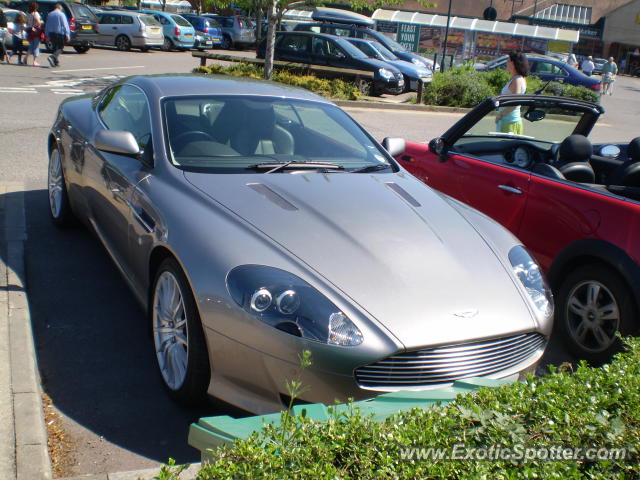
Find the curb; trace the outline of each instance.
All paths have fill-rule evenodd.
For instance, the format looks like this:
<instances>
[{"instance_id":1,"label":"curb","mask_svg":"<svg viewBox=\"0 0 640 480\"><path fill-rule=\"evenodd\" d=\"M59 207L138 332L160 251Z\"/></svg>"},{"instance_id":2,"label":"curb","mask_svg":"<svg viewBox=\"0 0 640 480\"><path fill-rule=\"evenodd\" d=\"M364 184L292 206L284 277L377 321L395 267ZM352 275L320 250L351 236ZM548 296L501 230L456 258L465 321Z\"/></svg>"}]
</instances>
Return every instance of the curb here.
<instances>
[{"instance_id":1,"label":"curb","mask_svg":"<svg viewBox=\"0 0 640 480\"><path fill-rule=\"evenodd\" d=\"M47 436L41 401L41 390L29 308L26 292L24 248L26 233L23 186L19 184L0 185L0 216L2 223L0 266L0 404L3 420L0 424L0 438L8 439L0 442L0 479L52 479L52 471L48 453Z\"/></svg>"},{"instance_id":2,"label":"curb","mask_svg":"<svg viewBox=\"0 0 640 480\"><path fill-rule=\"evenodd\" d=\"M360 100L356 101L344 100L333 100L333 103L344 108L360 108L400 110L405 110L428 112L457 113L466 113L472 110L468 108L422 105L409 103L402 103L379 101L366 101Z\"/></svg>"},{"instance_id":3,"label":"curb","mask_svg":"<svg viewBox=\"0 0 640 480\"><path fill-rule=\"evenodd\" d=\"M148 469L101 474L90 474L64 478L59 480L153 480L159 477L160 468L151 468ZM201 467L201 463L193 463L179 475L179 480L195 480Z\"/></svg>"}]
</instances>

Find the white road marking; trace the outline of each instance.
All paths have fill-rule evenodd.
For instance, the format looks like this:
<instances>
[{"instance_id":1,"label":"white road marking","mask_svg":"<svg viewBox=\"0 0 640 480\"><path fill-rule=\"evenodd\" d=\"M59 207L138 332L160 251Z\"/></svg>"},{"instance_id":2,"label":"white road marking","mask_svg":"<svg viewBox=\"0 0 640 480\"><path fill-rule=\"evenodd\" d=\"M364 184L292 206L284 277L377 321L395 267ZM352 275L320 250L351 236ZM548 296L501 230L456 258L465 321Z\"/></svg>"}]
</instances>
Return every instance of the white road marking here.
<instances>
[{"instance_id":1,"label":"white road marking","mask_svg":"<svg viewBox=\"0 0 640 480\"><path fill-rule=\"evenodd\" d=\"M105 67L86 69L79 69L59 70L55 70L51 73L55 73L57 74L71 72L88 71L109 70L130 69L141 68L145 68L145 66L127 66L123 67Z\"/></svg>"},{"instance_id":2,"label":"white road marking","mask_svg":"<svg viewBox=\"0 0 640 480\"><path fill-rule=\"evenodd\" d=\"M38 91L34 89L13 89L2 87L0 87L0 93L38 93Z\"/></svg>"}]
</instances>

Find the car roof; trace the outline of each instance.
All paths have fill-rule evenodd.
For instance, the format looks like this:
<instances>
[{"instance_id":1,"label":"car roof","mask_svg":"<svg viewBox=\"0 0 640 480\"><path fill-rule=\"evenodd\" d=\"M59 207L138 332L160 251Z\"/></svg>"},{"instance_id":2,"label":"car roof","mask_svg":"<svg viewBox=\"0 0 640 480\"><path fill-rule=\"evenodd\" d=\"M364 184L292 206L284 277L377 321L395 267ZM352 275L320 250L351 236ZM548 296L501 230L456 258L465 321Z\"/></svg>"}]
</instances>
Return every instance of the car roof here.
<instances>
[{"instance_id":1,"label":"car roof","mask_svg":"<svg viewBox=\"0 0 640 480\"><path fill-rule=\"evenodd\" d=\"M127 83L137 85L153 97L159 98L164 97L202 95L235 95L264 96L288 98L332 104L330 101L305 89L269 81L242 77L235 77L223 75L175 74L160 74L156 75L147 75L133 76L122 79L118 84Z\"/></svg>"}]
</instances>

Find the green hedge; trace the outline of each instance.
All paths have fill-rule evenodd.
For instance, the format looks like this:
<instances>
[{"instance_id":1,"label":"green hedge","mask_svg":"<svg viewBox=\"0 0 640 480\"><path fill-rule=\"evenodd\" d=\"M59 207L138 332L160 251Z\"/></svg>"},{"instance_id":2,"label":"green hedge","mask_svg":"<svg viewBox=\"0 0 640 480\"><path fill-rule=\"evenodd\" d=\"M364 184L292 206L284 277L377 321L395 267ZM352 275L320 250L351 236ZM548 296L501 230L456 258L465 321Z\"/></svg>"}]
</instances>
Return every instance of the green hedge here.
<instances>
[{"instance_id":1,"label":"green hedge","mask_svg":"<svg viewBox=\"0 0 640 480\"><path fill-rule=\"evenodd\" d=\"M505 84L509 81L510 75L505 69L498 69L486 72L477 71L470 67L458 67L444 72L435 74L431 83L427 85L424 97L424 104L433 105L473 108L487 97L499 94ZM599 101L599 95L593 91L584 87L580 87L554 82L550 82L543 91L546 95L565 96L595 102ZM533 93L547 84L534 75L527 77L527 93Z\"/></svg>"},{"instance_id":2,"label":"green hedge","mask_svg":"<svg viewBox=\"0 0 640 480\"><path fill-rule=\"evenodd\" d=\"M631 338L627 352L617 355L610 364L595 369L582 363L574 369L568 365L551 369L547 375L538 378L530 376L523 382L464 395L441 407L398 414L381 423L375 422L354 409L350 414L335 416L330 422L318 423L301 416L283 421L284 427L268 426L248 439L217 451L214 462L202 466L198 479L479 479L581 479L600 480L640 478L640 341ZM457 443L468 447L537 448L548 447L625 448L627 457L623 459L586 461L450 460L411 461L401 458L401 449L408 447L441 447L452 450ZM164 468L160 479L177 479L177 468Z\"/></svg>"},{"instance_id":3,"label":"green hedge","mask_svg":"<svg viewBox=\"0 0 640 480\"><path fill-rule=\"evenodd\" d=\"M320 78L314 75L308 75L289 69L274 70L272 77L273 81L305 88L321 95L336 99L357 100L361 94L358 89L354 84L338 79L326 79ZM199 67L194 69L194 73L215 74L222 74L254 78L259 79L263 79L263 67L245 63L235 63L229 66L213 65L209 67Z\"/></svg>"}]
</instances>

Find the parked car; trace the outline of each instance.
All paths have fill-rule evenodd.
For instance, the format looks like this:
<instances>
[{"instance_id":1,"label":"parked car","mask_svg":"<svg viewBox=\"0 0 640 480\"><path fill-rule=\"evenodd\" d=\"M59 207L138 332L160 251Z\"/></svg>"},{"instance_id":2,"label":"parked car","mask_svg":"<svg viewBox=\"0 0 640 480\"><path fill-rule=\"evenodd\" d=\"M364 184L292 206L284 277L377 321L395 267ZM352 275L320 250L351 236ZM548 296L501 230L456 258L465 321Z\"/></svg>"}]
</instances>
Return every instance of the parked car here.
<instances>
[{"instance_id":1,"label":"parked car","mask_svg":"<svg viewBox=\"0 0 640 480\"><path fill-rule=\"evenodd\" d=\"M8 32L5 36L4 41L6 49L9 50L13 48L13 42L14 22L20 12L19 10L7 9L3 9L3 12L7 21L7 28Z\"/></svg>"},{"instance_id":2,"label":"parked car","mask_svg":"<svg viewBox=\"0 0 640 480\"><path fill-rule=\"evenodd\" d=\"M293 31L305 31L372 40L379 42L400 59L413 63L419 66L423 65L432 71L434 67L433 61L410 51L396 41L382 33L373 29L375 23L371 18L344 10L331 8L316 7L311 18L317 22L303 22L296 25Z\"/></svg>"},{"instance_id":3,"label":"parked car","mask_svg":"<svg viewBox=\"0 0 640 480\"><path fill-rule=\"evenodd\" d=\"M204 17L215 20L221 28L222 36L222 48L226 49L247 47L255 45L256 40L253 26L251 20L245 17L237 15L233 16L225 16L213 14L203 14Z\"/></svg>"},{"instance_id":4,"label":"parked car","mask_svg":"<svg viewBox=\"0 0 640 480\"><path fill-rule=\"evenodd\" d=\"M281 411L287 395L285 381L295 377L302 350L311 351L312 365L302 372L301 382L309 388L298 400L331 403L336 399L364 398L390 391L439 387L465 377L514 378L534 368L545 348L552 325L552 299L534 260L510 233L481 214L427 187L399 167L391 155L403 152L404 141L386 138L382 146L338 106L306 90L259 80L183 75L131 76L105 88L101 93L68 98L61 105L48 138L49 166L49 207L53 221L61 226L75 216L95 231L146 310L161 377L172 397L186 403L200 399L206 392L252 412Z\"/></svg>"},{"instance_id":5,"label":"parked car","mask_svg":"<svg viewBox=\"0 0 640 480\"><path fill-rule=\"evenodd\" d=\"M586 87L599 93L601 87L600 80L587 76L580 71L557 59L542 55L526 54L530 66L532 75L536 75L544 81L551 81ZM506 68L506 63L508 56L503 56L484 64L478 64L474 66L477 70L493 70L499 68Z\"/></svg>"},{"instance_id":6,"label":"parked car","mask_svg":"<svg viewBox=\"0 0 640 480\"><path fill-rule=\"evenodd\" d=\"M38 9L42 19L46 23L46 19L48 15L55 7L55 5L59 3L68 20L70 32L70 39L66 44L71 46L79 53L86 53L97 38L96 26L98 22L98 19L94 12L85 5L81 3L75 2L51 0L37 0ZM29 5L33 2L29 1L14 1L9 3L9 8L20 10L28 14ZM52 50L52 45L49 39L45 44L46 49Z\"/></svg>"},{"instance_id":7,"label":"parked car","mask_svg":"<svg viewBox=\"0 0 640 480\"><path fill-rule=\"evenodd\" d=\"M347 40L336 36L306 32L277 32L274 50L274 59L279 60L341 68L369 71L374 73L373 83L367 80L361 80L359 85L363 94L376 95L381 93L400 94L404 89L404 79L402 73L395 67L385 62L370 58ZM266 40L265 38L258 47L256 53L257 58L265 58Z\"/></svg>"},{"instance_id":8,"label":"parked car","mask_svg":"<svg viewBox=\"0 0 640 480\"><path fill-rule=\"evenodd\" d=\"M164 38L162 48L165 52L173 49L188 50L194 47L195 43L195 29L185 18L180 15L174 13L151 10L143 10L143 13L151 15L162 25L162 31Z\"/></svg>"},{"instance_id":9,"label":"parked car","mask_svg":"<svg viewBox=\"0 0 640 480\"><path fill-rule=\"evenodd\" d=\"M391 65L398 69L403 74L405 86L405 91L413 91L417 90L419 81L428 81L432 76L432 71L428 69L424 66L401 60L379 42L368 40L353 38L347 38L346 40L353 44L370 58L378 59Z\"/></svg>"},{"instance_id":10,"label":"parked car","mask_svg":"<svg viewBox=\"0 0 640 480\"><path fill-rule=\"evenodd\" d=\"M132 48L138 48L142 51L147 51L152 47L161 47L164 43L163 29L161 24L152 15L144 13L132 11L110 11L99 14L98 33L97 44L113 46L122 51L128 51Z\"/></svg>"},{"instance_id":11,"label":"parked car","mask_svg":"<svg viewBox=\"0 0 640 480\"><path fill-rule=\"evenodd\" d=\"M607 63L607 59L601 58L595 58L593 59L594 67L593 74L601 75L602 73L602 68L605 63Z\"/></svg>"},{"instance_id":12,"label":"parked car","mask_svg":"<svg viewBox=\"0 0 640 480\"><path fill-rule=\"evenodd\" d=\"M215 20L200 16L191 14L183 14L182 16L193 26L196 32L196 40L194 46L194 48L201 50L209 48L218 47L222 46L222 31L219 25Z\"/></svg>"},{"instance_id":13,"label":"parked car","mask_svg":"<svg viewBox=\"0 0 640 480\"><path fill-rule=\"evenodd\" d=\"M618 347L617 332L632 333L638 329L640 305L640 243L637 221L640 216L640 137L631 143L591 144L587 136L604 110L600 105L568 98L524 95L491 97L471 111L441 136L427 144L409 143L400 161L411 173L434 188L479 210L500 223L521 239L548 275L556 300L556 326L566 345L576 355L596 363L606 360ZM523 136L496 132L496 109L519 107L523 117Z\"/></svg>"}]
</instances>

